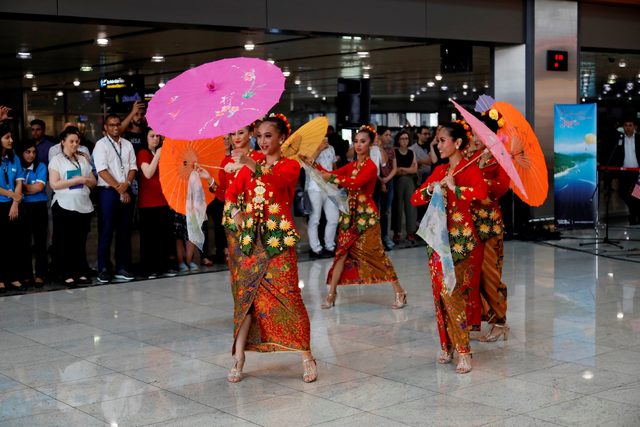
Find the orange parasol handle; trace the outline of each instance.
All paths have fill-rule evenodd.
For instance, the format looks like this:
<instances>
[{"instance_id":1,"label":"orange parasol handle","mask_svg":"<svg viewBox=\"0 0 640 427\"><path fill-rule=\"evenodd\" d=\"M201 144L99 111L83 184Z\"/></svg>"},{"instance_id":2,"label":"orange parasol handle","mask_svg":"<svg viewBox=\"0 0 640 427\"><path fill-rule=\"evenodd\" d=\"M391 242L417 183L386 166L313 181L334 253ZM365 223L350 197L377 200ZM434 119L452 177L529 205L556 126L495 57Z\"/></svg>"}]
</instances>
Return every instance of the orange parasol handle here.
<instances>
[{"instance_id":1,"label":"orange parasol handle","mask_svg":"<svg viewBox=\"0 0 640 427\"><path fill-rule=\"evenodd\" d=\"M223 167L217 166L207 165L195 162L187 162L186 160L182 163L186 166L192 164L190 165L197 166L212 169L224 169Z\"/></svg>"}]
</instances>

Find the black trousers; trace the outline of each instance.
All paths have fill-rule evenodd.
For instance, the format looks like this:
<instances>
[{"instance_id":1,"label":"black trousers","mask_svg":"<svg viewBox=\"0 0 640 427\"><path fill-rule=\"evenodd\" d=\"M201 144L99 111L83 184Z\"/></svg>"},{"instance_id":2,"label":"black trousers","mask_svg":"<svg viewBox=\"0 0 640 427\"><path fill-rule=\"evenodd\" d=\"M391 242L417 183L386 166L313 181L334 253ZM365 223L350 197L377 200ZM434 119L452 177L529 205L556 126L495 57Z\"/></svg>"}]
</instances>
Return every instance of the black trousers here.
<instances>
[{"instance_id":1,"label":"black trousers","mask_svg":"<svg viewBox=\"0 0 640 427\"><path fill-rule=\"evenodd\" d=\"M23 280L27 278L20 263L20 257L25 257L19 253L24 246L25 236L24 223L22 220L22 209L17 219L13 220L9 220L9 211L13 202L0 202L0 236L2 236L2 241L0 244L0 281L6 284L17 280Z\"/></svg>"},{"instance_id":2,"label":"black trousers","mask_svg":"<svg viewBox=\"0 0 640 427\"><path fill-rule=\"evenodd\" d=\"M222 220L224 205L224 203L216 198L207 207L207 214L211 216L214 224L214 234L216 251L215 254L215 259L218 261L224 261L224 252L227 246L226 236L224 228L222 225ZM203 257L209 257L209 233L205 232L205 240L203 246Z\"/></svg>"},{"instance_id":3,"label":"black trousers","mask_svg":"<svg viewBox=\"0 0 640 427\"><path fill-rule=\"evenodd\" d=\"M56 202L52 207L53 225L55 236L56 236L54 248L55 259L57 264L58 271L63 280L70 278L76 278L83 275L87 275L86 267L87 263L86 258L86 243L90 227L91 213L81 213L64 209Z\"/></svg>"},{"instance_id":4,"label":"black trousers","mask_svg":"<svg viewBox=\"0 0 640 427\"><path fill-rule=\"evenodd\" d=\"M160 273L166 272L169 268L169 256L173 242L172 229L172 217L171 212L168 206L162 206L158 207L139 208L140 252L141 265L143 274Z\"/></svg>"},{"instance_id":5,"label":"black trousers","mask_svg":"<svg viewBox=\"0 0 640 427\"><path fill-rule=\"evenodd\" d=\"M48 210L46 201L28 202L23 203L24 213L24 220L26 236L26 249L24 254L27 262L26 267L30 277L32 274L32 260L35 256L35 276L41 278L46 278L48 271L47 239L48 233Z\"/></svg>"}]
</instances>

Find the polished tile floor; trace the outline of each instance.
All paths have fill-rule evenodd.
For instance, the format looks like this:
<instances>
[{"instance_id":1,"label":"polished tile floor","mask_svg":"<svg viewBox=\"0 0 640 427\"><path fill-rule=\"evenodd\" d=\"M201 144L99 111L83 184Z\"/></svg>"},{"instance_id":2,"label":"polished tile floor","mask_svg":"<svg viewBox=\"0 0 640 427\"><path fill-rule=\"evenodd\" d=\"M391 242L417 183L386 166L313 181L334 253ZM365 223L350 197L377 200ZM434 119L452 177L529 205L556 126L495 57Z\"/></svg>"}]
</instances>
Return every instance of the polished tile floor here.
<instances>
[{"instance_id":1,"label":"polished tile floor","mask_svg":"<svg viewBox=\"0 0 640 427\"><path fill-rule=\"evenodd\" d=\"M506 242L505 280L509 288L510 340L496 343L474 343L473 371L465 376L454 373L454 365L439 365L435 362L438 346L432 298L426 271L424 247L390 252L402 282L409 293L409 305L405 310L391 311L393 296L390 286L342 288L335 309L327 311L318 308L325 293L323 283L331 260L300 263L300 282L311 319L313 350L319 362L319 380L311 384L302 383L300 357L295 354L247 354L246 378L238 384L228 384L225 378L232 361L229 352L232 339L232 301L226 272L0 298L0 426L127 426L150 425L200 426L353 426L450 425L535 426L568 425L639 426L640 418L640 267L635 263L526 242Z\"/></svg>"}]
</instances>

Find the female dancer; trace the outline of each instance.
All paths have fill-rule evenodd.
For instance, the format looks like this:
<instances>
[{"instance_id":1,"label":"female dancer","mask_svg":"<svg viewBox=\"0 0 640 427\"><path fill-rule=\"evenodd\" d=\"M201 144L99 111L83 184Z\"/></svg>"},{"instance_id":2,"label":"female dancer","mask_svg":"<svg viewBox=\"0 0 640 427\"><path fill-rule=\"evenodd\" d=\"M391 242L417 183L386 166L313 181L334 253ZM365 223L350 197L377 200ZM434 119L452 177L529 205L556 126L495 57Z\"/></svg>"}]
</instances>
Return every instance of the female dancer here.
<instances>
[{"instance_id":1,"label":"female dancer","mask_svg":"<svg viewBox=\"0 0 640 427\"><path fill-rule=\"evenodd\" d=\"M295 247L299 237L294 227L291 211L295 188L301 169L296 161L281 157L280 146L291 131L285 119L280 116L265 118L258 130L258 143L265 156L263 160L255 161L247 154L233 156L236 162L245 165L226 192L228 207L225 225L233 231L239 231L239 239L229 258L238 258L241 264L232 283L234 299L234 342L232 348L235 362L228 376L228 381L237 382L241 380L246 351L302 351L304 382L314 382L317 378L316 362L310 351L310 323L298 284L297 257ZM245 197L243 210L238 204L241 193Z\"/></svg>"},{"instance_id":2,"label":"female dancer","mask_svg":"<svg viewBox=\"0 0 640 427\"><path fill-rule=\"evenodd\" d=\"M438 166L423 185L414 194L411 201L415 206L429 204L435 184L441 183L447 202L447 221L450 244L455 269L456 285L451 294L446 288L439 255L428 247L429 266L435 305L436 316L441 344L441 351L437 361L443 364L452 362L454 348L460 356L456 371L461 374L471 371L470 356L469 333L467 327L466 301L473 277L480 272L472 266L478 264L475 260L483 255L479 252L480 246L471 215L471 200L481 200L487 197L487 187L477 166L464 159L462 151L468 143L468 137L462 125L458 123L449 123L440 127L437 134L439 152L442 158L448 158L449 163Z\"/></svg>"},{"instance_id":3,"label":"female dancer","mask_svg":"<svg viewBox=\"0 0 640 427\"><path fill-rule=\"evenodd\" d=\"M502 275L504 248L504 225L498 200L505 194L509 187L510 178L487 149L481 155L477 156L470 154L478 164L488 188L488 197L481 201L475 201L472 205L472 211L474 222L478 236L484 243L484 256L481 270L479 291L482 302L482 320L487 321L491 326L489 333L478 338L483 342L495 342L501 337L507 341L509 333L509 327L506 322L507 302L507 288L501 279ZM487 114L482 116L483 122L493 131L497 133L504 121L496 110L490 110ZM476 151L485 149L484 144L478 138L474 138L474 144Z\"/></svg>"},{"instance_id":4,"label":"female dancer","mask_svg":"<svg viewBox=\"0 0 640 427\"><path fill-rule=\"evenodd\" d=\"M367 284L391 282L395 292L395 302L392 309L400 309L406 305L407 294L400 284L392 264L383 249L380 235L381 231L377 209L372 197L377 178L377 168L369 157L370 148L375 138L375 132L370 126L363 126L356 135L354 146L358 159L330 173L315 164L326 181L340 185L348 190L349 215L342 213L339 223L338 242L334 263L328 274L327 283L330 287L323 309L329 309L335 305L338 285ZM313 164L309 158L301 157L306 164Z\"/></svg>"}]
</instances>

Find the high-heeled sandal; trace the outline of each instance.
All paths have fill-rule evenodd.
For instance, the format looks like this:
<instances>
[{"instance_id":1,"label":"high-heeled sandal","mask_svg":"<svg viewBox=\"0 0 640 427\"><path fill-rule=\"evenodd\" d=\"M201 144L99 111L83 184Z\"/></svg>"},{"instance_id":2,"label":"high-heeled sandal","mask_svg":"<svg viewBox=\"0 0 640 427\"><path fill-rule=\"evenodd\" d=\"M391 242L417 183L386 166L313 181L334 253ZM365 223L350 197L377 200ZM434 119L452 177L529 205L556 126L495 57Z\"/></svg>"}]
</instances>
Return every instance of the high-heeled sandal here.
<instances>
[{"instance_id":1,"label":"high-heeled sandal","mask_svg":"<svg viewBox=\"0 0 640 427\"><path fill-rule=\"evenodd\" d=\"M503 341L507 341L509 336L510 328L507 324L493 324L489 334L480 337L478 341L485 342L496 342L501 336Z\"/></svg>"},{"instance_id":2,"label":"high-heeled sandal","mask_svg":"<svg viewBox=\"0 0 640 427\"><path fill-rule=\"evenodd\" d=\"M407 305L407 294L406 292L402 292L400 293L396 293L396 297L395 302L392 306L392 309L401 309Z\"/></svg>"},{"instance_id":3,"label":"high-heeled sandal","mask_svg":"<svg viewBox=\"0 0 640 427\"><path fill-rule=\"evenodd\" d=\"M439 354L437 359L438 363L443 364L447 364L451 362L453 358L453 353L451 350L450 352L443 350L441 350Z\"/></svg>"},{"instance_id":4,"label":"high-heeled sandal","mask_svg":"<svg viewBox=\"0 0 640 427\"><path fill-rule=\"evenodd\" d=\"M335 293L329 293L327 296L325 304L321 304L321 309L329 309L335 306L335 301L337 297L337 292Z\"/></svg>"},{"instance_id":5,"label":"high-heeled sandal","mask_svg":"<svg viewBox=\"0 0 640 427\"><path fill-rule=\"evenodd\" d=\"M456 368L456 372L460 374L464 374L470 372L472 369L471 363L472 355L471 353L464 353L459 355L459 360L458 364Z\"/></svg>"},{"instance_id":6,"label":"high-heeled sandal","mask_svg":"<svg viewBox=\"0 0 640 427\"><path fill-rule=\"evenodd\" d=\"M243 377L242 371L245 360L244 356L243 358L235 358L235 362L233 366L228 374L227 378L228 382L235 383L240 382ZM239 367L240 363L242 365Z\"/></svg>"},{"instance_id":7,"label":"high-heeled sandal","mask_svg":"<svg viewBox=\"0 0 640 427\"><path fill-rule=\"evenodd\" d=\"M315 358L311 358L303 360L303 382L307 383L315 382L318 376L317 371L317 364Z\"/></svg>"}]
</instances>

